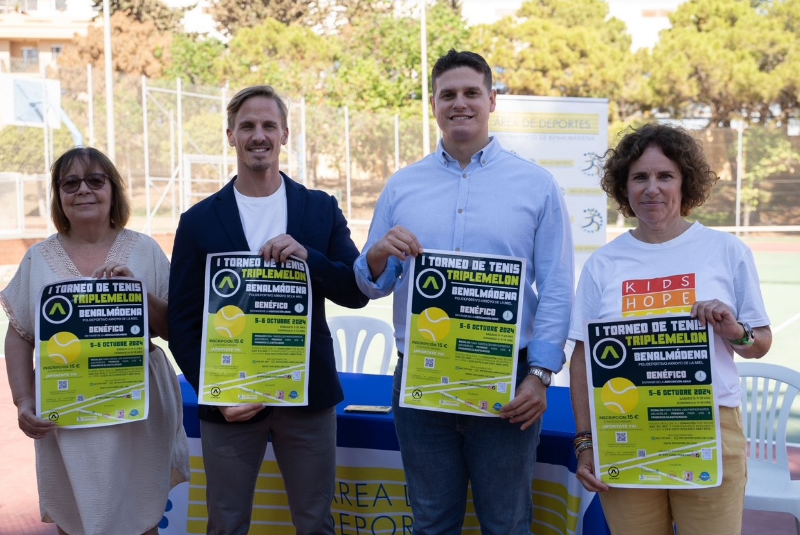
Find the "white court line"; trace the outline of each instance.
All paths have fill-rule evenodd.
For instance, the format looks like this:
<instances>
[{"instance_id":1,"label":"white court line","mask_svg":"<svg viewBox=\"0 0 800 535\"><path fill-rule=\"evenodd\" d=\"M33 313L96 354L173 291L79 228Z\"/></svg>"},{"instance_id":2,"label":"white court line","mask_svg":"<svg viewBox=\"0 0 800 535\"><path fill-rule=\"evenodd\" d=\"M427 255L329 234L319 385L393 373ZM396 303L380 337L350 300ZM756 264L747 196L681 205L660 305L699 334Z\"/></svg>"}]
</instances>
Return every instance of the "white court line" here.
<instances>
[{"instance_id":1,"label":"white court line","mask_svg":"<svg viewBox=\"0 0 800 535\"><path fill-rule=\"evenodd\" d=\"M798 313L793 316L776 327L772 330L773 334L776 334L789 326L796 321L800 320L800 313Z\"/></svg>"}]
</instances>

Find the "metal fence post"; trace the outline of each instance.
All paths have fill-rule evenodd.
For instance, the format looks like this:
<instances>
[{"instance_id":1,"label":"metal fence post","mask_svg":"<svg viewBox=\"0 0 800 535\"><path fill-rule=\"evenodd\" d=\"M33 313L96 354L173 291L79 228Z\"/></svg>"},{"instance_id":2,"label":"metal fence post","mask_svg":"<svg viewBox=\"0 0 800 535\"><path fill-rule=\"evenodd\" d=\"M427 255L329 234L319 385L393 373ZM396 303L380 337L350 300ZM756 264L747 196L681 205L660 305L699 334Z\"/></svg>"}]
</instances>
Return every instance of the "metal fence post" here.
<instances>
[{"instance_id":1,"label":"metal fence post","mask_svg":"<svg viewBox=\"0 0 800 535\"><path fill-rule=\"evenodd\" d=\"M170 150L170 175L172 214L173 221L177 220L176 207L176 190L179 199L182 199L182 184L178 183L176 188L175 180L178 180L177 176L175 146L175 124L174 111L169 109L169 128L170 138L169 142Z\"/></svg>"},{"instance_id":2,"label":"metal fence post","mask_svg":"<svg viewBox=\"0 0 800 535\"><path fill-rule=\"evenodd\" d=\"M222 171L220 174L219 186L222 187L227 180L229 174L228 165L228 151L227 128L227 88L223 85L221 93L221 104L222 126L221 135L222 133L222 148L223 158Z\"/></svg>"},{"instance_id":3,"label":"metal fence post","mask_svg":"<svg viewBox=\"0 0 800 535\"><path fill-rule=\"evenodd\" d=\"M743 142L744 120L743 118L738 124L737 133L737 161L736 165L737 169L736 174L736 196L735 217L736 235L739 236L741 227L741 194L742 176L744 171L743 150Z\"/></svg>"},{"instance_id":4,"label":"metal fence post","mask_svg":"<svg viewBox=\"0 0 800 535\"><path fill-rule=\"evenodd\" d=\"M180 185L181 198L180 199L180 212L182 213L189 209L190 185L185 183L184 178L183 137L182 102L182 79L177 77L176 84L177 116L177 135L178 139L177 154L178 178Z\"/></svg>"},{"instance_id":5,"label":"metal fence post","mask_svg":"<svg viewBox=\"0 0 800 535\"><path fill-rule=\"evenodd\" d=\"M94 103L93 80L93 69L91 63L87 63L87 82L88 104L88 121L89 119L88 128L89 146L94 147L96 146L96 142L94 124Z\"/></svg>"},{"instance_id":6,"label":"metal fence post","mask_svg":"<svg viewBox=\"0 0 800 535\"><path fill-rule=\"evenodd\" d=\"M304 96L301 100L301 137L300 135L302 166L302 184L306 186L308 181L307 176L307 166L308 164L306 138L306 102Z\"/></svg>"},{"instance_id":7,"label":"metal fence post","mask_svg":"<svg viewBox=\"0 0 800 535\"><path fill-rule=\"evenodd\" d=\"M349 115L349 107L344 106L345 124L346 159L346 184L347 206L347 216L348 220L352 218L351 191L351 165L350 142Z\"/></svg>"},{"instance_id":8,"label":"metal fence post","mask_svg":"<svg viewBox=\"0 0 800 535\"><path fill-rule=\"evenodd\" d=\"M395 129L394 127L395 141L395 172L400 169L400 131L399 114L395 114L394 117Z\"/></svg>"},{"instance_id":9,"label":"metal fence post","mask_svg":"<svg viewBox=\"0 0 800 535\"><path fill-rule=\"evenodd\" d=\"M146 207L146 222L144 232L149 235L152 235L151 223L153 215L151 212L151 194L150 171L149 146L149 127L148 116L147 93L147 77L143 74L141 78L142 88L142 101L143 123L143 144L145 191Z\"/></svg>"}]
</instances>

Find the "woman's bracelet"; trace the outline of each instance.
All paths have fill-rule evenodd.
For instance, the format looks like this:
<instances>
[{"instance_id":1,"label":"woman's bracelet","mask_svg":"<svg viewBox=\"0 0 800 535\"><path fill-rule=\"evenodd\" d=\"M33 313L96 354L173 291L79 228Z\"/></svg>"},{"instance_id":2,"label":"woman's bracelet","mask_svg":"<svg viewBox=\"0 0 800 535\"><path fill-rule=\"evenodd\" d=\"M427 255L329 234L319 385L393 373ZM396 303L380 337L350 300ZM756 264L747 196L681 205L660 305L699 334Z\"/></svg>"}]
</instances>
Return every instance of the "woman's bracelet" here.
<instances>
[{"instance_id":1,"label":"woman's bracelet","mask_svg":"<svg viewBox=\"0 0 800 535\"><path fill-rule=\"evenodd\" d=\"M578 433L577 433L573 442L573 445L576 457L578 457L581 452L585 450L593 447L592 436L591 431L583 431Z\"/></svg>"},{"instance_id":2,"label":"woman's bracelet","mask_svg":"<svg viewBox=\"0 0 800 535\"><path fill-rule=\"evenodd\" d=\"M575 446L575 452L576 458L579 457L580 453L585 450L588 449L593 448L593 444L591 440L585 442L583 442Z\"/></svg>"}]
</instances>

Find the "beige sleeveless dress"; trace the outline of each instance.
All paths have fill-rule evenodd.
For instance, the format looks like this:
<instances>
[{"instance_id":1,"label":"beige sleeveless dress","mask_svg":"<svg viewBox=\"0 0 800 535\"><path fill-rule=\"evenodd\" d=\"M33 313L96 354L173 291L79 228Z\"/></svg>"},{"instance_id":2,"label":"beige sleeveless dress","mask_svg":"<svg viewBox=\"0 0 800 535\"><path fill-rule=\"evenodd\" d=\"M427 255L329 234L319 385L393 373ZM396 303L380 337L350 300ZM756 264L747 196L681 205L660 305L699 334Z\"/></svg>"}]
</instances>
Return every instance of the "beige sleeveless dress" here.
<instances>
[{"instance_id":1,"label":"beige sleeveless dress","mask_svg":"<svg viewBox=\"0 0 800 535\"><path fill-rule=\"evenodd\" d=\"M150 406L148 420L115 426L81 429L58 429L35 443L40 509L43 521L54 522L71 535L138 535L157 525L162 518L170 489L179 483L189 479L188 443L182 423L182 402L177 378L163 351L157 347L149 356ZM54 235L30 248L9 285L0 295L0 299L13 327L26 341L34 342L35 304L42 286L64 279L82 277ZM148 291L164 298L168 294L169 262L157 243L148 236L129 230L123 230L118 235L106 259L125 263L136 277L143 280Z\"/></svg>"}]
</instances>

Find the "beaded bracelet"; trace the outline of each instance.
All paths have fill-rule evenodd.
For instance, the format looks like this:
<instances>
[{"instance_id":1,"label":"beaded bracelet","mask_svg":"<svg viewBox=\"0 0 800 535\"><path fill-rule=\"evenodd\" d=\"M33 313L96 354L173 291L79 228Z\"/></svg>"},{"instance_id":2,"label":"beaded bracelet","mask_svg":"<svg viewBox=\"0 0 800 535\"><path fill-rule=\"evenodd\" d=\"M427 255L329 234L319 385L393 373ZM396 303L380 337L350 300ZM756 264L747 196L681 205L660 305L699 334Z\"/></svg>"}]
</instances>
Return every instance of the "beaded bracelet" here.
<instances>
[{"instance_id":1,"label":"beaded bracelet","mask_svg":"<svg viewBox=\"0 0 800 535\"><path fill-rule=\"evenodd\" d=\"M583 436L585 437L580 437L575 439L573 443L573 447L576 448L580 445L584 443L591 443L592 441L592 437L590 436Z\"/></svg>"},{"instance_id":2,"label":"beaded bracelet","mask_svg":"<svg viewBox=\"0 0 800 535\"><path fill-rule=\"evenodd\" d=\"M584 450L593 447L592 436L591 431L584 431L577 433L574 439L573 444L574 449L576 457Z\"/></svg>"},{"instance_id":3,"label":"beaded bracelet","mask_svg":"<svg viewBox=\"0 0 800 535\"><path fill-rule=\"evenodd\" d=\"M587 441L582 443L575 447L575 452L576 458L579 457L580 453L585 450L588 449L593 448L593 444L591 441Z\"/></svg>"}]
</instances>

